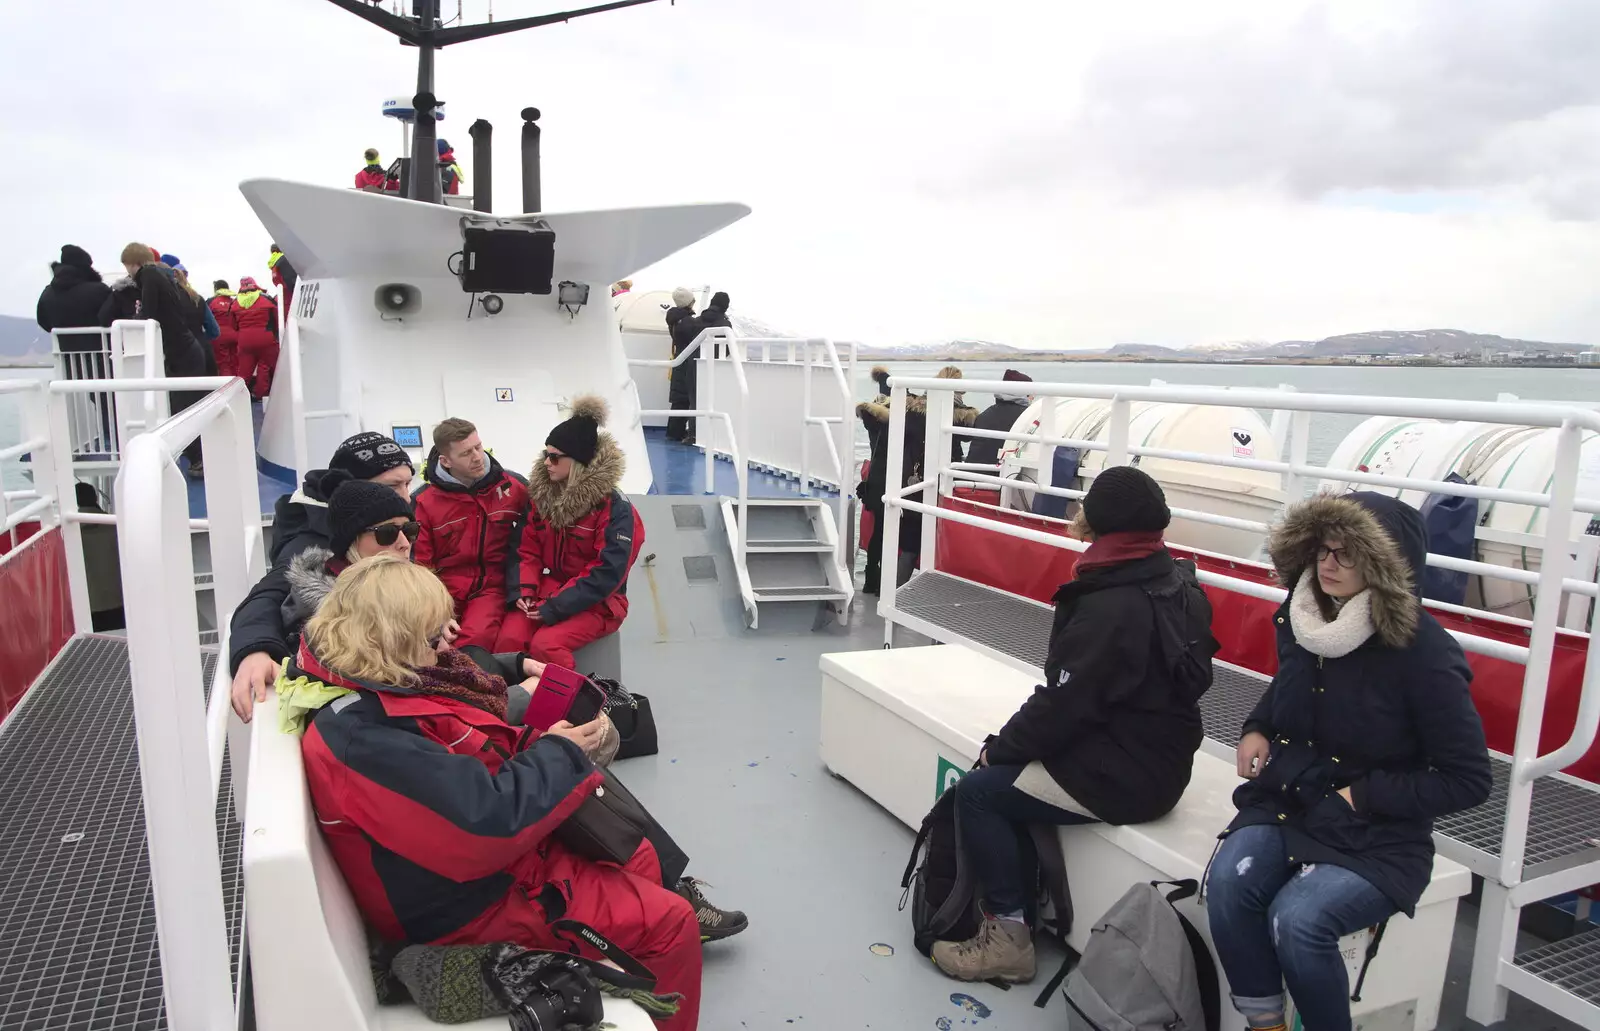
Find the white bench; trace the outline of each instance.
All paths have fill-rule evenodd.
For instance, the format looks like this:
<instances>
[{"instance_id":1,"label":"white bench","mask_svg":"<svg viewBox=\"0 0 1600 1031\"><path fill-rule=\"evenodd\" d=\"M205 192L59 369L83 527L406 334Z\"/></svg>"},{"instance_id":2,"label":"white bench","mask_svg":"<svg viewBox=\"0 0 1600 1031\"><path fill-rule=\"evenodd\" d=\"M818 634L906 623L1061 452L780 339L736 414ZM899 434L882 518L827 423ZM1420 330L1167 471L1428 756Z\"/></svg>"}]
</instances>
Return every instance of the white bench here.
<instances>
[{"instance_id":1,"label":"white bench","mask_svg":"<svg viewBox=\"0 0 1600 1031\"><path fill-rule=\"evenodd\" d=\"M849 781L907 825L916 829L939 794L973 765L986 735L996 732L1032 693L1036 679L958 644L826 654L821 657L821 758L831 772ZM1200 878L1217 844L1217 835L1236 814L1230 798L1239 781L1231 763L1203 753L1197 755L1191 784L1179 806L1162 820L1130 826L1084 825L1060 830L1076 915L1069 943L1081 951L1097 918L1135 883L1157 879ZM1470 892L1472 878L1465 868L1440 856L1414 919L1394 918L1353 1011L1368 1029L1430 1031L1436 1025L1458 898ZM1181 904L1209 943L1209 925L1197 899ZM1223 985L1223 1026L1243 1026L1245 1021L1232 1011ZM1343 942L1349 962L1360 944L1354 935Z\"/></svg>"},{"instance_id":2,"label":"white bench","mask_svg":"<svg viewBox=\"0 0 1600 1031\"><path fill-rule=\"evenodd\" d=\"M439 1028L414 1006L380 1006L376 998L362 918L318 830L306 787L299 738L278 732L275 696L255 707L244 838L244 868L248 941L257 1027L262 1031L309 1031L326 1027L349 1031L405 1031ZM604 1017L620 1031L654 1031L654 1021L634 1003L607 997ZM471 1031L505 1031L505 1016L455 1026Z\"/></svg>"}]
</instances>

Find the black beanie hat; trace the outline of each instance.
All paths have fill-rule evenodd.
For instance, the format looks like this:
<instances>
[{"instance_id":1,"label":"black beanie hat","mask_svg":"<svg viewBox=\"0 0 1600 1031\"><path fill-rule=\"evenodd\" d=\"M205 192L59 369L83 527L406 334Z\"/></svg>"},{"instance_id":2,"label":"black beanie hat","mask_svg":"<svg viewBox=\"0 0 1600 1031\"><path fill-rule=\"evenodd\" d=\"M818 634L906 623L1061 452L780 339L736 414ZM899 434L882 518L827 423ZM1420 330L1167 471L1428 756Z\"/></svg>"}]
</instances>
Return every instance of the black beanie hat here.
<instances>
[{"instance_id":1,"label":"black beanie hat","mask_svg":"<svg viewBox=\"0 0 1600 1031\"><path fill-rule=\"evenodd\" d=\"M399 515L411 520L413 507L391 488L366 480L350 480L339 485L329 501L330 549L336 557L344 557L360 534L367 529Z\"/></svg>"},{"instance_id":2,"label":"black beanie hat","mask_svg":"<svg viewBox=\"0 0 1600 1031\"><path fill-rule=\"evenodd\" d=\"M411 459L400 445L391 438L373 431L366 431L352 436L343 441L336 450L328 468L347 472L353 479L370 480L397 466L404 465L415 470Z\"/></svg>"},{"instance_id":3,"label":"black beanie hat","mask_svg":"<svg viewBox=\"0 0 1600 1031\"><path fill-rule=\"evenodd\" d=\"M1120 532L1158 532L1166 529L1172 518L1161 487L1151 476L1134 466L1112 466L1101 471L1093 480L1082 502L1084 515L1092 531L1099 536Z\"/></svg>"},{"instance_id":4,"label":"black beanie hat","mask_svg":"<svg viewBox=\"0 0 1600 1031\"><path fill-rule=\"evenodd\" d=\"M594 458L598 445L598 430L607 417L607 405L603 399L594 395L583 395L573 399L571 406L572 414L568 419L556 425L546 438L545 445L556 449L584 465L588 465Z\"/></svg>"},{"instance_id":5,"label":"black beanie hat","mask_svg":"<svg viewBox=\"0 0 1600 1031\"><path fill-rule=\"evenodd\" d=\"M724 291L717 291L711 298L707 307L716 308L726 312L730 305L730 301L728 293Z\"/></svg>"},{"instance_id":6,"label":"black beanie hat","mask_svg":"<svg viewBox=\"0 0 1600 1031\"><path fill-rule=\"evenodd\" d=\"M75 245L68 244L62 246L60 254L60 264L76 267L87 270L92 268L92 259L86 250Z\"/></svg>"}]
</instances>

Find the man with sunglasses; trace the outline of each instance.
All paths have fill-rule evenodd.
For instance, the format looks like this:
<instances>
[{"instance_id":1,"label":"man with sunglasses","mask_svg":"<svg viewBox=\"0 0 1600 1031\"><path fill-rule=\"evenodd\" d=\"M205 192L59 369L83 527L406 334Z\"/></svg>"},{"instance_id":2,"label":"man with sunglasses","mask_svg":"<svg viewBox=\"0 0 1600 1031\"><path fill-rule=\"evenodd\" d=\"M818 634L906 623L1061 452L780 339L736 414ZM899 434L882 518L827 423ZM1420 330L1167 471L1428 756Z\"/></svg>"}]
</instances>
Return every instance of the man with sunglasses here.
<instances>
[{"instance_id":1,"label":"man with sunglasses","mask_svg":"<svg viewBox=\"0 0 1600 1031\"><path fill-rule=\"evenodd\" d=\"M506 610L507 561L515 561L512 530L529 505L526 480L503 469L499 462L485 451L475 426L465 419L447 418L435 428L425 474L426 483L412 497L421 531L412 554L413 560L434 570L451 594L460 631L456 647L475 645L488 649L494 647Z\"/></svg>"},{"instance_id":2,"label":"man with sunglasses","mask_svg":"<svg viewBox=\"0 0 1600 1031\"><path fill-rule=\"evenodd\" d=\"M234 677L232 692L233 706L242 719L248 720L255 700L263 700L288 652L281 609L291 594L287 574L291 561L310 547L329 548L332 542L329 509L331 498L341 484L352 481L369 481L390 491L403 504L408 500L414 472L410 456L395 440L380 433L365 430L344 440L335 451L327 468L307 471L299 491L280 497L275 507L272 546L268 553L269 570L235 611L230 622L230 667Z\"/></svg>"}]
</instances>

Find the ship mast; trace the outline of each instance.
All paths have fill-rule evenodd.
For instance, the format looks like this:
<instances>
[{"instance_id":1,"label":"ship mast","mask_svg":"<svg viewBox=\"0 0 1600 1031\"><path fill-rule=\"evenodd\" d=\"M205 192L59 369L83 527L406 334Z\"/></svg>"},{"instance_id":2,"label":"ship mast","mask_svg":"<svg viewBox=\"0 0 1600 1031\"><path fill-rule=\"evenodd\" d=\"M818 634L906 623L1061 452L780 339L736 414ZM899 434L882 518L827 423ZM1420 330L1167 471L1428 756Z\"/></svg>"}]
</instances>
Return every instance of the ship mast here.
<instances>
[{"instance_id":1,"label":"ship mast","mask_svg":"<svg viewBox=\"0 0 1600 1031\"><path fill-rule=\"evenodd\" d=\"M575 10L502 21L444 27L439 22L439 0L413 0L414 16L408 17L391 14L369 0L329 0L334 4L394 34L404 44L418 47L417 91L413 101L415 120L407 194L411 199L442 204L442 189L439 174L429 174L437 165L435 112L438 102L434 92L434 51L445 46L568 21L580 17L651 3L658 0L620 0Z\"/></svg>"}]
</instances>

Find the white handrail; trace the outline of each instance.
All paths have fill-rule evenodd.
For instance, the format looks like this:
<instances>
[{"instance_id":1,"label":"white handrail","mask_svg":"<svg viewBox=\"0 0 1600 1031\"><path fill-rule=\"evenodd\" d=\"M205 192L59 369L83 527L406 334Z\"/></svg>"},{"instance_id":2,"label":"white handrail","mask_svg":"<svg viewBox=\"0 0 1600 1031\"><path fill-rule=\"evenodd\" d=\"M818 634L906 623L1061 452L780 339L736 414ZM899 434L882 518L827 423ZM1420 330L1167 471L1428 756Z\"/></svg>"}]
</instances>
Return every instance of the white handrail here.
<instances>
[{"instance_id":1,"label":"white handrail","mask_svg":"<svg viewBox=\"0 0 1600 1031\"><path fill-rule=\"evenodd\" d=\"M203 389L214 382L220 385L202 400L126 442L115 491L123 581L156 593L156 603L128 607L129 664L140 754L142 788L168 1021L175 1031L199 1031L233 1024L234 1004L214 816L220 770L220 731L214 718L194 700L203 683L188 514L188 485L174 457L198 436L211 456L206 483L216 611L232 612L261 570L259 549L250 546L260 529L244 516L257 504L254 477L252 423L248 395L240 379L216 377L145 381L111 381L100 390ZM61 393L76 393L77 384L67 384ZM227 699L212 697L212 712Z\"/></svg>"}]
</instances>

